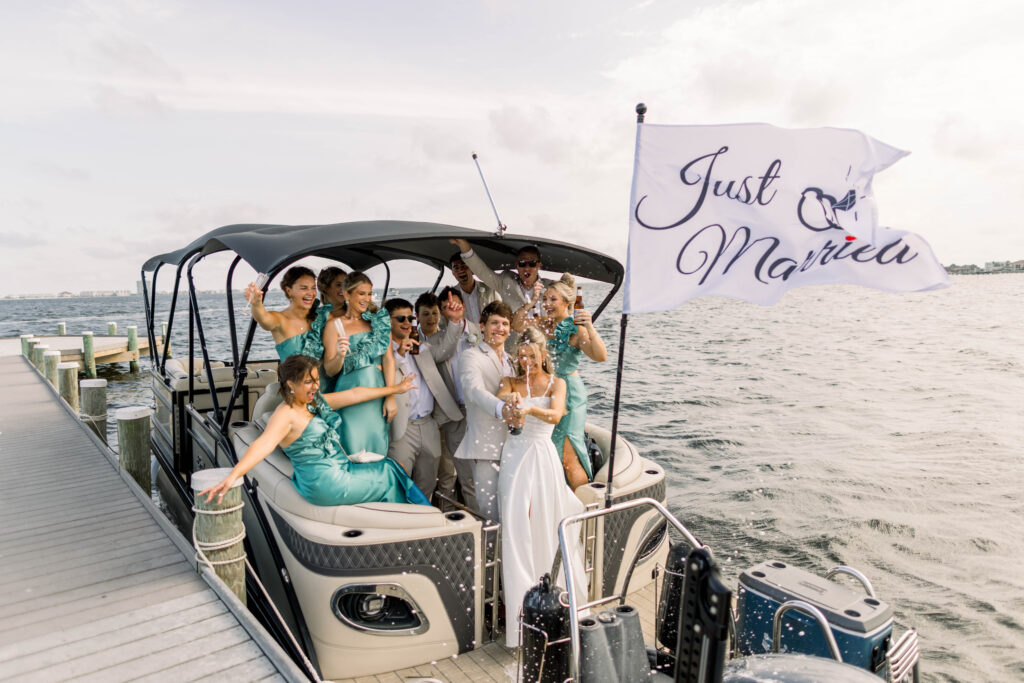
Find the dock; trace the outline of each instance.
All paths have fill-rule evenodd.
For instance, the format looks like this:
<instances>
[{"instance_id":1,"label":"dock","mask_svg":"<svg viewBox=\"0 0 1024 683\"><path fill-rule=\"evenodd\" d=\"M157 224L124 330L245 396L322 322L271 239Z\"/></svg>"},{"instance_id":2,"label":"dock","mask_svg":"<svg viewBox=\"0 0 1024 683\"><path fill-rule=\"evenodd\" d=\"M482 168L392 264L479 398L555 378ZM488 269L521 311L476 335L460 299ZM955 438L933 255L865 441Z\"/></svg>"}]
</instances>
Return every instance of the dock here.
<instances>
[{"instance_id":1,"label":"dock","mask_svg":"<svg viewBox=\"0 0 1024 683\"><path fill-rule=\"evenodd\" d=\"M0 357L0 467L3 473L0 511L0 680L154 680L187 681L198 679L292 681L308 680L231 592L207 569L197 573L192 549L149 499L119 468L116 458L78 419L24 357L15 355Z\"/></svg>"},{"instance_id":2,"label":"dock","mask_svg":"<svg viewBox=\"0 0 1024 683\"><path fill-rule=\"evenodd\" d=\"M147 356L149 352L148 338L144 336L138 338L138 350L130 350L128 336L112 336L100 335L94 337L94 356L96 364L138 362L140 356ZM59 350L61 353L60 362L77 362L80 371L85 369L82 335L70 335L39 335L40 343L48 346L50 350ZM16 338L0 338L0 358L21 355L21 339ZM156 338L158 354L163 351L163 339L158 335Z\"/></svg>"}]
</instances>

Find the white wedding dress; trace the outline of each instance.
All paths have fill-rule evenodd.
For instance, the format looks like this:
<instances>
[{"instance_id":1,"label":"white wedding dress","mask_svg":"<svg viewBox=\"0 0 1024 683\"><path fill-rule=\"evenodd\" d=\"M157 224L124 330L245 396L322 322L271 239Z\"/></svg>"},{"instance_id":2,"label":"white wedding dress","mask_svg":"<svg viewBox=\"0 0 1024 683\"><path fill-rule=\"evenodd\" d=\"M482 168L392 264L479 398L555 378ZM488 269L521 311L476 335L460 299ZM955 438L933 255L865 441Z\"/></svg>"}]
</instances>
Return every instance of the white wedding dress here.
<instances>
[{"instance_id":1,"label":"white wedding dress","mask_svg":"<svg viewBox=\"0 0 1024 683\"><path fill-rule=\"evenodd\" d=\"M584 506L565 482L562 464L552 440L553 425L532 416L527 416L521 434L507 436L501 456L498 489L502 526L502 572L506 620L506 641L508 647L517 647L520 643L518 618L525 594L546 573L550 572L558 547L557 525L565 517L583 512ZM580 525L573 525L567 531L574 531L570 550L578 604L586 601L587 587L582 562L582 549L579 540ZM547 396L522 399L538 407L549 408L551 398ZM565 583L560 567L557 583L564 588Z\"/></svg>"}]
</instances>

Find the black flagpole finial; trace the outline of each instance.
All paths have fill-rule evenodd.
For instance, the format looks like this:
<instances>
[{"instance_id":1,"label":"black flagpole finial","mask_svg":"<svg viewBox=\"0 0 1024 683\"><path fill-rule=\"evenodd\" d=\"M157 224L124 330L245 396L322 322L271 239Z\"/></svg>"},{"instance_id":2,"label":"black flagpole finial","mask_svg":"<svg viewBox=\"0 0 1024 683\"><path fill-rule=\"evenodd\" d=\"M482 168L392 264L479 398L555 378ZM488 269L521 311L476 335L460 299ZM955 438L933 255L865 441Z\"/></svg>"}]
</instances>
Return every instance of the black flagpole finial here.
<instances>
[{"instance_id":1,"label":"black flagpole finial","mask_svg":"<svg viewBox=\"0 0 1024 683\"><path fill-rule=\"evenodd\" d=\"M637 104L635 110L637 114L637 123L643 123L647 109L646 105L642 102Z\"/></svg>"}]
</instances>

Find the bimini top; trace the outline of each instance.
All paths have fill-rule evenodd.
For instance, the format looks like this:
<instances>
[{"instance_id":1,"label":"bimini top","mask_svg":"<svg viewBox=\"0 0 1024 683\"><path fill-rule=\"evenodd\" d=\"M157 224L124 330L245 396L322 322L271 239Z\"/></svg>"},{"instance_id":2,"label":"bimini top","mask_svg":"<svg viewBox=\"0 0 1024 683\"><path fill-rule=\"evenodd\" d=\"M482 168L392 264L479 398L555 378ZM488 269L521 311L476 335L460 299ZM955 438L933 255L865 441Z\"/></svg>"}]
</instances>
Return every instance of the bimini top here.
<instances>
[{"instance_id":1,"label":"bimini top","mask_svg":"<svg viewBox=\"0 0 1024 683\"><path fill-rule=\"evenodd\" d=\"M304 226L245 224L224 226L208 233L181 249L151 258L143 266L143 272L150 272L165 264L179 266L197 254L204 255L231 250L255 270L272 276L296 260L309 256L316 256L338 261L356 270L362 270L394 260L415 260L441 269L458 249L448 241L452 238L467 239L483 260L493 267L511 266L516 254L522 247L532 245L541 249L544 270L571 273L588 279L615 284L616 289L623 279L624 267L612 257L574 245L548 239L509 234L500 237L493 233L445 224L406 221L380 220Z\"/></svg>"}]
</instances>

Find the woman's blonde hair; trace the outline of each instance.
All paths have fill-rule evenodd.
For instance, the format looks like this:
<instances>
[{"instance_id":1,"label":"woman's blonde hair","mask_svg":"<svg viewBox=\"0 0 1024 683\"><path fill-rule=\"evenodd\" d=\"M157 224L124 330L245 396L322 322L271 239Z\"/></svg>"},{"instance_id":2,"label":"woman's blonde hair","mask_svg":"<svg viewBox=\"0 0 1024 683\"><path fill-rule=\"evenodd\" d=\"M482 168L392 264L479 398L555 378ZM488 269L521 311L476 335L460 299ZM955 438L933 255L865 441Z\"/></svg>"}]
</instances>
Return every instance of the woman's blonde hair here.
<instances>
[{"instance_id":1,"label":"woman's blonde hair","mask_svg":"<svg viewBox=\"0 0 1024 683\"><path fill-rule=\"evenodd\" d=\"M343 285L344 294L348 294L361 284L369 284L372 290L372 282L366 274L361 271L352 271L346 275ZM377 313L378 307L371 302L368 306L367 310L371 313ZM340 309L342 313L347 313L348 304L347 300L342 303Z\"/></svg>"},{"instance_id":2,"label":"woman's blonde hair","mask_svg":"<svg viewBox=\"0 0 1024 683\"><path fill-rule=\"evenodd\" d=\"M516 347L529 346L533 348L541 362L541 369L545 372L550 374L552 372L546 347L547 339L541 330L534 326L527 326L520 335ZM519 363L518 352L514 361L518 378L524 377L526 373L525 368Z\"/></svg>"},{"instance_id":3,"label":"woman's blonde hair","mask_svg":"<svg viewBox=\"0 0 1024 683\"><path fill-rule=\"evenodd\" d=\"M574 304L576 295L575 288L575 278L571 273L565 272L558 281L553 282L546 287L546 290L553 290L568 304Z\"/></svg>"}]
</instances>

